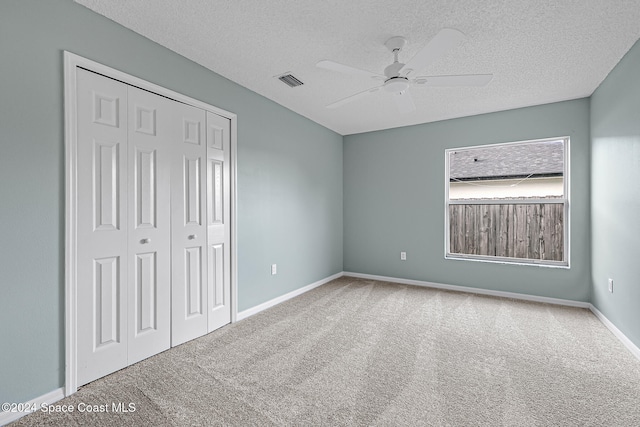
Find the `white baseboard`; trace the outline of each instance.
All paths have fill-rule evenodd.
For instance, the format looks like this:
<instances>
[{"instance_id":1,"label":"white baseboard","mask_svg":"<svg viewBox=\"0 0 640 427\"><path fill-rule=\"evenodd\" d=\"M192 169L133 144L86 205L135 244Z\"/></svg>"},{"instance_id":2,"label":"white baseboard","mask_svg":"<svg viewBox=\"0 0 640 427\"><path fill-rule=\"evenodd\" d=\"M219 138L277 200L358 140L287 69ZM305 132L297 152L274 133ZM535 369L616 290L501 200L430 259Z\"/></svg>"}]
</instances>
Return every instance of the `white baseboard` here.
<instances>
[{"instance_id":1,"label":"white baseboard","mask_svg":"<svg viewBox=\"0 0 640 427\"><path fill-rule=\"evenodd\" d=\"M26 402L24 406L34 408L39 411L43 404L51 404L57 402L65 397L63 388L59 388ZM0 412L0 426L3 426L16 420L34 411L28 410L23 412ZM18 403L17 401L12 403Z\"/></svg>"},{"instance_id":2,"label":"white baseboard","mask_svg":"<svg viewBox=\"0 0 640 427\"><path fill-rule=\"evenodd\" d=\"M546 297L511 292L490 290L485 289L453 285L442 284L438 283L407 279L349 272L344 272L344 276L391 282L454 291L501 297L515 299L553 304L567 306L583 308L590 308L591 304L586 302Z\"/></svg>"},{"instance_id":3,"label":"white baseboard","mask_svg":"<svg viewBox=\"0 0 640 427\"><path fill-rule=\"evenodd\" d=\"M640 359L640 349L628 338L608 319L594 306L590 304L590 309L593 313L622 343L639 361Z\"/></svg>"},{"instance_id":4,"label":"white baseboard","mask_svg":"<svg viewBox=\"0 0 640 427\"><path fill-rule=\"evenodd\" d=\"M343 271L335 274L303 287L253 307L242 311L237 314L237 321L244 319L283 302L309 291L313 289L343 276Z\"/></svg>"}]
</instances>

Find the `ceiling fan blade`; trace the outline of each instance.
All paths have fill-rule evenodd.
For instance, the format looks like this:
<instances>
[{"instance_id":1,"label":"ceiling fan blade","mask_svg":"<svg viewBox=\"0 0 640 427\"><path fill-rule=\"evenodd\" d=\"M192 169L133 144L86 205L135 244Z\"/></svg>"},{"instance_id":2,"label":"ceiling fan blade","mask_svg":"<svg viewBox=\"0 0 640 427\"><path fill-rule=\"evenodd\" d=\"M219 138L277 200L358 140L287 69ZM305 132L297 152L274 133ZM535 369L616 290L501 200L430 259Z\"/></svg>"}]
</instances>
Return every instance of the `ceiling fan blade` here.
<instances>
[{"instance_id":1,"label":"ceiling fan blade","mask_svg":"<svg viewBox=\"0 0 640 427\"><path fill-rule=\"evenodd\" d=\"M427 86L486 86L492 79L494 74L477 74L475 75L456 75L434 76L424 76L416 77L414 81L417 84Z\"/></svg>"},{"instance_id":2,"label":"ceiling fan blade","mask_svg":"<svg viewBox=\"0 0 640 427\"><path fill-rule=\"evenodd\" d=\"M464 34L454 29L444 28L430 40L424 48L420 51L400 70L400 74L410 77L423 70L429 65L440 57L458 43L464 38Z\"/></svg>"},{"instance_id":3,"label":"ceiling fan blade","mask_svg":"<svg viewBox=\"0 0 640 427\"><path fill-rule=\"evenodd\" d=\"M355 75L361 75L376 79L385 79L385 76L364 70L356 68L328 60L321 60L316 65L317 67L346 74Z\"/></svg>"},{"instance_id":4,"label":"ceiling fan blade","mask_svg":"<svg viewBox=\"0 0 640 427\"><path fill-rule=\"evenodd\" d=\"M393 96L395 102L398 109L401 113L409 113L415 110L416 108L411 95L409 91L406 90L403 92L394 93Z\"/></svg>"},{"instance_id":5,"label":"ceiling fan blade","mask_svg":"<svg viewBox=\"0 0 640 427\"><path fill-rule=\"evenodd\" d=\"M326 108L333 109L356 100L369 94L374 93L380 90L383 86L378 86L355 94L348 97L342 99L326 106Z\"/></svg>"}]
</instances>

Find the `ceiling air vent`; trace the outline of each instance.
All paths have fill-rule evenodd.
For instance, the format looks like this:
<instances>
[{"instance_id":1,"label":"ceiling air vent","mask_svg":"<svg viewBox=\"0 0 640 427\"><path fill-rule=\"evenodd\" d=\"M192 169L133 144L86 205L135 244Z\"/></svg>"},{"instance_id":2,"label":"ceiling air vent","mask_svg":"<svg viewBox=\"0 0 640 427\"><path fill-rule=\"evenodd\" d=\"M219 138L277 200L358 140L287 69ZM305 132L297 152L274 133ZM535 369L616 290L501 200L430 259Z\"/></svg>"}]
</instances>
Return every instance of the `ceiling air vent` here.
<instances>
[{"instance_id":1,"label":"ceiling air vent","mask_svg":"<svg viewBox=\"0 0 640 427\"><path fill-rule=\"evenodd\" d=\"M290 87L295 87L303 85L303 82L302 82L297 78L291 74L287 73L278 77L279 80L286 84Z\"/></svg>"}]
</instances>

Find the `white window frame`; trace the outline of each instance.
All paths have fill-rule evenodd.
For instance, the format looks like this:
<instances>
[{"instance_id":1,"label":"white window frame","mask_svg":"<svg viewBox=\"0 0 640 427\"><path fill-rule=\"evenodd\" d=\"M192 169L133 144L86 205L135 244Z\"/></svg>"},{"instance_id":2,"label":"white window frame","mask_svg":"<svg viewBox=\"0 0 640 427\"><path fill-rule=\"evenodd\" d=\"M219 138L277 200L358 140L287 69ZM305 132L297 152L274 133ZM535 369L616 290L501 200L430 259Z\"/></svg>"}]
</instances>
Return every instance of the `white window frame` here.
<instances>
[{"instance_id":1,"label":"white window frame","mask_svg":"<svg viewBox=\"0 0 640 427\"><path fill-rule=\"evenodd\" d=\"M445 229L444 238L445 259L474 261L507 264L530 265L545 267L570 268L570 155L570 136L559 137L491 144L479 145L447 149L445 151ZM483 205L492 204L557 204L561 202L564 206L563 212L564 218L563 231L564 261L541 260L524 258L504 257L487 255L460 254L450 253L450 224L449 209L450 205L473 204ZM563 153L563 175L564 197L533 199L498 199L468 200L449 200L450 175L449 171L450 167L449 161L451 152L466 151L521 144L550 142L553 141L563 141L564 146Z\"/></svg>"}]
</instances>

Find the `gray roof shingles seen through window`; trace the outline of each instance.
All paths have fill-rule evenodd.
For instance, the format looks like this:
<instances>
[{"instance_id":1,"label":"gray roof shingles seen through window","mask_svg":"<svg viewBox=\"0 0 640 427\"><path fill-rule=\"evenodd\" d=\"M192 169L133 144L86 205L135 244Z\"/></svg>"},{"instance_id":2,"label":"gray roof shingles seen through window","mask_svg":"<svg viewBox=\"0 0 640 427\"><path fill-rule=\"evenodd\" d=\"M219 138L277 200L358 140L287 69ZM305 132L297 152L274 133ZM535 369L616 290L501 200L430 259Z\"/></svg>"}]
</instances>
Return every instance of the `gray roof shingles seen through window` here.
<instances>
[{"instance_id":1,"label":"gray roof shingles seen through window","mask_svg":"<svg viewBox=\"0 0 640 427\"><path fill-rule=\"evenodd\" d=\"M530 143L502 145L487 147L459 150L450 152L450 179L457 180L483 179L536 176L546 176L563 175L564 165L563 140Z\"/></svg>"}]
</instances>

